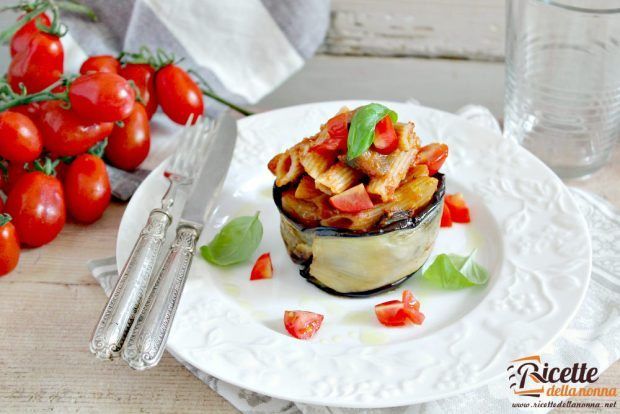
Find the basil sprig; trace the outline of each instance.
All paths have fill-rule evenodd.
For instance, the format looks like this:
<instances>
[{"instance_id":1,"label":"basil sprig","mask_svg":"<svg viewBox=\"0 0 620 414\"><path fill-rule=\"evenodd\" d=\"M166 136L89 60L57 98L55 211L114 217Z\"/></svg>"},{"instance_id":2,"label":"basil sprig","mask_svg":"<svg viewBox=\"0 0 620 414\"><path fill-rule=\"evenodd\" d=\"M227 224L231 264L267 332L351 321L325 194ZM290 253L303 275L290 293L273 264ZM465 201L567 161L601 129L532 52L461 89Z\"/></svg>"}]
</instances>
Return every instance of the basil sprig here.
<instances>
[{"instance_id":1,"label":"basil sprig","mask_svg":"<svg viewBox=\"0 0 620 414\"><path fill-rule=\"evenodd\" d=\"M374 140L374 135L375 127L379 121L389 114L392 122L396 122L398 117L396 113L383 105L376 103L372 103L362 107L357 110L351 120L351 124L349 129L347 145L347 159L350 161L359 156L369 149Z\"/></svg>"},{"instance_id":2,"label":"basil sprig","mask_svg":"<svg viewBox=\"0 0 620 414\"><path fill-rule=\"evenodd\" d=\"M476 249L469 256L465 257L454 254L441 254L436 257L434 261L426 270L423 275L423 278L445 289L459 289L471 286L486 284L489 278L488 271L473 260Z\"/></svg>"},{"instance_id":3,"label":"basil sprig","mask_svg":"<svg viewBox=\"0 0 620 414\"><path fill-rule=\"evenodd\" d=\"M258 212L253 216L244 216L236 218L227 223L213 239L209 244L200 248L201 254L205 260L215 265L226 266L242 262L248 260L256 250L262 238L263 232L263 228L259 218Z\"/></svg>"}]
</instances>

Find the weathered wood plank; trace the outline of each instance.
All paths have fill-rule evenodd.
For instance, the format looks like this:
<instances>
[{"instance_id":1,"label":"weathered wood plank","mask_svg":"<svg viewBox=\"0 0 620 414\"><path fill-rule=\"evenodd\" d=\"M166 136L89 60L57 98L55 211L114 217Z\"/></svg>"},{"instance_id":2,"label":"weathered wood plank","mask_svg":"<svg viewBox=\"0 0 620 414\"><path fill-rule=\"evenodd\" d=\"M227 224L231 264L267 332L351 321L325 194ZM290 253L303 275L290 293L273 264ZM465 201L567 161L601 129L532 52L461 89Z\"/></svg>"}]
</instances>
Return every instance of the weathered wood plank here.
<instances>
[{"instance_id":1,"label":"weathered wood plank","mask_svg":"<svg viewBox=\"0 0 620 414\"><path fill-rule=\"evenodd\" d=\"M372 0L333 0L331 23L323 49L324 53L342 55L454 57L483 60L503 60L504 52L505 2L496 0L394 0L390 1Z\"/></svg>"}]
</instances>

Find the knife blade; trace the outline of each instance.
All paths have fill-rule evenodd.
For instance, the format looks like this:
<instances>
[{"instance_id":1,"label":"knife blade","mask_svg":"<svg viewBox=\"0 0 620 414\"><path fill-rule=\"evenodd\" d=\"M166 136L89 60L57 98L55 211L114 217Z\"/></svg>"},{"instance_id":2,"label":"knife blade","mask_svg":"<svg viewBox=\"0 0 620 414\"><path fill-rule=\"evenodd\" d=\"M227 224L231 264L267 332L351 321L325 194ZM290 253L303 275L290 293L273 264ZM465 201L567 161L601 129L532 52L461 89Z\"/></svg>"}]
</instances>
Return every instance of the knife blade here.
<instances>
[{"instance_id":1,"label":"knife blade","mask_svg":"<svg viewBox=\"0 0 620 414\"><path fill-rule=\"evenodd\" d=\"M204 157L204 164L197 179L194 183L181 215L174 240L159 270L152 286L135 318L124 345L122 356L129 366L137 370L144 370L157 365L163 354L174 316L192 263L197 241L202 230L205 217L212 212L218 194L226 176L232 157L237 135L236 122L227 111L217 120L212 133L212 141Z\"/></svg>"},{"instance_id":2,"label":"knife blade","mask_svg":"<svg viewBox=\"0 0 620 414\"><path fill-rule=\"evenodd\" d=\"M217 121L213 133L212 141L207 150L203 167L197 179L194 183L181 215L181 221L197 226L202 225L204 218L211 213L220 190L222 186L230 164L237 137L236 121L227 110Z\"/></svg>"}]
</instances>

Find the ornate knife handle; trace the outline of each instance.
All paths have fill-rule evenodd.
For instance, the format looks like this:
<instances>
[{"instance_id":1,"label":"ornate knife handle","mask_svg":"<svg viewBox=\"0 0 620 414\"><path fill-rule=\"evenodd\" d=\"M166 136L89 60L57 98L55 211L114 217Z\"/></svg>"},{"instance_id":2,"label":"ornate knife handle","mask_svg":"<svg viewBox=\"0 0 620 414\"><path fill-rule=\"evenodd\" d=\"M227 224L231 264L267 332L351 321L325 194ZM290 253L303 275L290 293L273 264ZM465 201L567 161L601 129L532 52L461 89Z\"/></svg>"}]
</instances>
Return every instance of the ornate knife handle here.
<instances>
[{"instance_id":1,"label":"ornate knife handle","mask_svg":"<svg viewBox=\"0 0 620 414\"><path fill-rule=\"evenodd\" d=\"M145 293L158 259L159 254L164 243L167 230L172 220L170 214L161 209L153 209L150 214L147 222L140 234L101 315L90 340L90 349L98 358L111 359L119 354L127 334L130 328Z\"/></svg>"},{"instance_id":2,"label":"ornate knife handle","mask_svg":"<svg viewBox=\"0 0 620 414\"><path fill-rule=\"evenodd\" d=\"M142 370L150 368L158 364L163 354L168 336L189 271L194 255L197 240L201 231L201 227L185 222L181 222L177 229L176 237L169 250L154 283L137 315L128 335L122 354L123 359L133 368L137 370Z\"/></svg>"}]
</instances>

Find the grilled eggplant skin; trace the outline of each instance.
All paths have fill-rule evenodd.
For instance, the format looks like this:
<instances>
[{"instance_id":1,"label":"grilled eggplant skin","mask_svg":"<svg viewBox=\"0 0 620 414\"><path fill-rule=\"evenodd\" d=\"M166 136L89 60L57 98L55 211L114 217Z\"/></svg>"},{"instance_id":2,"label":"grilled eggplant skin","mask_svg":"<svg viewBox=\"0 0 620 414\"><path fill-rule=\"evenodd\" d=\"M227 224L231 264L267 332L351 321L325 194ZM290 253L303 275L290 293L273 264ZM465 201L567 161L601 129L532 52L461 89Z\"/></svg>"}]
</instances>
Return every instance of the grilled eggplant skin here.
<instances>
[{"instance_id":1,"label":"grilled eggplant skin","mask_svg":"<svg viewBox=\"0 0 620 414\"><path fill-rule=\"evenodd\" d=\"M281 216L281 233L288 252L293 261L301 265L300 274L313 284L331 294L355 297L366 297L397 287L420 269L428 258L438 234L445 190L445 180L443 174L437 173L434 177L439 180L438 187L429 204L414 216L395 221L384 227L367 232L359 232L331 227L305 228L294 220L282 209L281 196L285 188L273 187L273 197Z\"/></svg>"}]
</instances>

